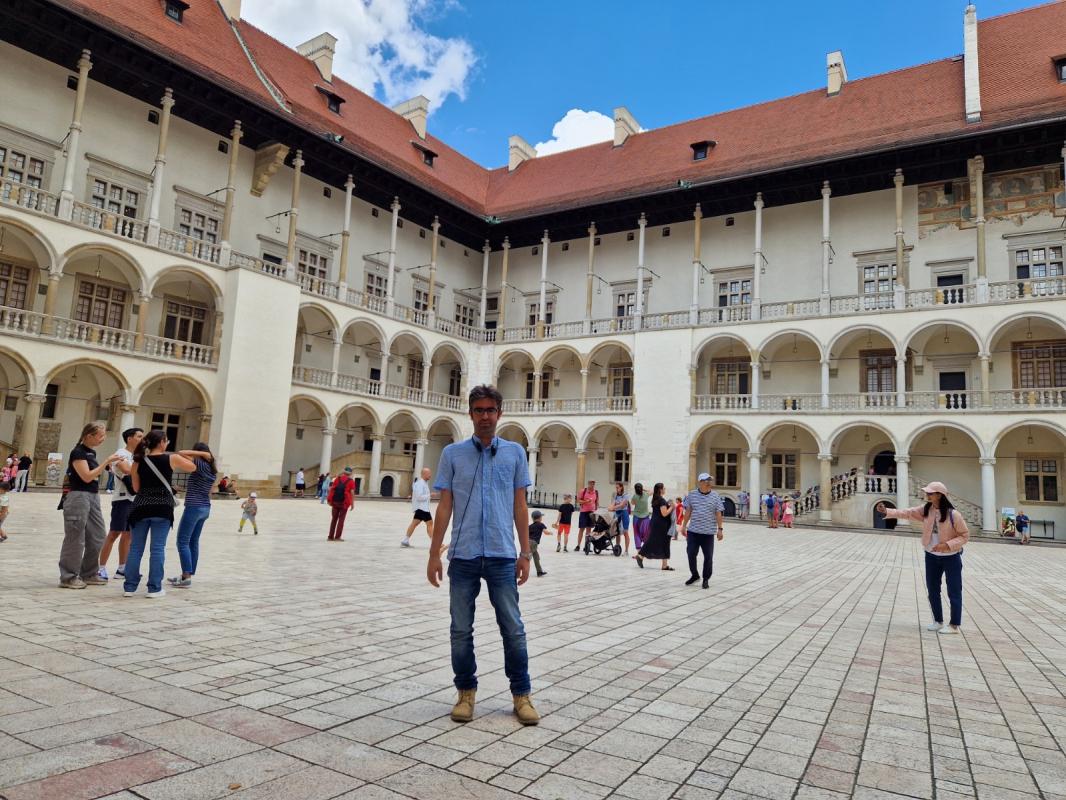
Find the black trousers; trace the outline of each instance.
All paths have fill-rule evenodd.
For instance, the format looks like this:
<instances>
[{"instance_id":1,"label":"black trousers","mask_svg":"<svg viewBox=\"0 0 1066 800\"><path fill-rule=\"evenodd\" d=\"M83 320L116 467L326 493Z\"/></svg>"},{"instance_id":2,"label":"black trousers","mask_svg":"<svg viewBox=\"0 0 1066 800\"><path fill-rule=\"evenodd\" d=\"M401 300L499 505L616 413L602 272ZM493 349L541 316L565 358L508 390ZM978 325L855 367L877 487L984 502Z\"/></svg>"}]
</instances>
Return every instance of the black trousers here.
<instances>
[{"instance_id":1,"label":"black trousers","mask_svg":"<svg viewBox=\"0 0 1066 800\"><path fill-rule=\"evenodd\" d=\"M689 531L687 535L687 553L690 572L692 577L700 577L697 568L697 555L701 549L703 553L703 560L702 581L708 582L713 573L713 559L715 538L714 534L702 534Z\"/></svg>"}]
</instances>

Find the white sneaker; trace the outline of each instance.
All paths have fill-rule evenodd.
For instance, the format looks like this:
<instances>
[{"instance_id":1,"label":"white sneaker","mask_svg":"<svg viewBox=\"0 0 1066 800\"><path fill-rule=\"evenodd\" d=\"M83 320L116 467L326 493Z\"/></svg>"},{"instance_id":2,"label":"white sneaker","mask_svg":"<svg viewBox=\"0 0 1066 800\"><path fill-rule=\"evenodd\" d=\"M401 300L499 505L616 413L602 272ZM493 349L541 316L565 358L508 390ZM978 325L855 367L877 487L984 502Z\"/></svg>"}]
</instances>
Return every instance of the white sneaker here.
<instances>
[{"instance_id":1,"label":"white sneaker","mask_svg":"<svg viewBox=\"0 0 1066 800\"><path fill-rule=\"evenodd\" d=\"M926 626L926 630L931 631L939 631L943 627L943 623L934 621L930 623Z\"/></svg>"},{"instance_id":2,"label":"white sneaker","mask_svg":"<svg viewBox=\"0 0 1066 800\"><path fill-rule=\"evenodd\" d=\"M959 627L948 625L946 625L939 629L938 633L943 635L960 634L961 632Z\"/></svg>"},{"instance_id":3,"label":"white sneaker","mask_svg":"<svg viewBox=\"0 0 1066 800\"><path fill-rule=\"evenodd\" d=\"M403 547L410 547L410 541L408 538L404 538L403 540L402 538L400 545Z\"/></svg>"},{"instance_id":4,"label":"white sneaker","mask_svg":"<svg viewBox=\"0 0 1066 800\"><path fill-rule=\"evenodd\" d=\"M137 593L134 591L123 591L123 597L134 597Z\"/></svg>"},{"instance_id":5,"label":"white sneaker","mask_svg":"<svg viewBox=\"0 0 1066 800\"><path fill-rule=\"evenodd\" d=\"M98 577L105 580L109 580L109 576L106 567L101 566L98 571Z\"/></svg>"},{"instance_id":6,"label":"white sneaker","mask_svg":"<svg viewBox=\"0 0 1066 800\"><path fill-rule=\"evenodd\" d=\"M145 595L151 599L160 598L166 595L165 589L161 588L156 592L149 592Z\"/></svg>"}]
</instances>

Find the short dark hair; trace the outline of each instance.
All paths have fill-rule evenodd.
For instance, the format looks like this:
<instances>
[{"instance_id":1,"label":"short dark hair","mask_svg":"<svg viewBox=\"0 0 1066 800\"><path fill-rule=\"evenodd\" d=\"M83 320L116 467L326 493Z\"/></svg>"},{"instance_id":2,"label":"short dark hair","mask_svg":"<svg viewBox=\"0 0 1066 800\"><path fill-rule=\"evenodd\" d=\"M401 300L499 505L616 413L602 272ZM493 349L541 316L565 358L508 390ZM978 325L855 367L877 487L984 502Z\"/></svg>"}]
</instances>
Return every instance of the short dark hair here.
<instances>
[{"instance_id":1,"label":"short dark hair","mask_svg":"<svg viewBox=\"0 0 1066 800\"><path fill-rule=\"evenodd\" d=\"M480 400L489 399L493 400L496 404L497 408L502 408L503 400L502 394L493 385L483 384L474 387L470 392L468 400L470 410L473 410L474 403Z\"/></svg>"},{"instance_id":2,"label":"short dark hair","mask_svg":"<svg viewBox=\"0 0 1066 800\"><path fill-rule=\"evenodd\" d=\"M130 438L139 432L143 433L143 429L139 427L134 427L126 429L122 433L122 439L124 443L127 443Z\"/></svg>"}]
</instances>

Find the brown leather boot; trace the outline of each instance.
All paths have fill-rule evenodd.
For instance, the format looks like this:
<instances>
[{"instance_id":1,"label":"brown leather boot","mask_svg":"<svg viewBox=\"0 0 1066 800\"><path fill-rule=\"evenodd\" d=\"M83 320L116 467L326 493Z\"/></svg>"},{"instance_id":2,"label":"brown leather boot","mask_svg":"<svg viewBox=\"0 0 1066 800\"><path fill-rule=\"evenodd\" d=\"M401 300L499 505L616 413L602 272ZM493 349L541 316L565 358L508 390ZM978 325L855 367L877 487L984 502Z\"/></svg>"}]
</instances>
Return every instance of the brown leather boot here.
<instances>
[{"instance_id":1,"label":"brown leather boot","mask_svg":"<svg viewBox=\"0 0 1066 800\"><path fill-rule=\"evenodd\" d=\"M523 725L537 725L540 720L540 716L531 703L531 695L513 696L514 712Z\"/></svg>"},{"instance_id":2,"label":"brown leather boot","mask_svg":"<svg viewBox=\"0 0 1066 800\"><path fill-rule=\"evenodd\" d=\"M471 689L467 690L460 690L458 698L451 712L451 720L458 722L468 722L472 720L474 711L476 690Z\"/></svg>"}]
</instances>

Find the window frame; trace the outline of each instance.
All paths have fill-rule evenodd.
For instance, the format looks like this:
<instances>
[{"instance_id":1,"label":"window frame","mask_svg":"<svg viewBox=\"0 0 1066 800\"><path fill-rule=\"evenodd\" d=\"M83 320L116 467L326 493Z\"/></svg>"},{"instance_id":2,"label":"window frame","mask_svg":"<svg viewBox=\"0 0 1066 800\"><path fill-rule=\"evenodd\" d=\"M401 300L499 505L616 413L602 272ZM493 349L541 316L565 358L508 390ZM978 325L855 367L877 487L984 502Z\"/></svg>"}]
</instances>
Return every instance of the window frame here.
<instances>
[{"instance_id":1,"label":"window frame","mask_svg":"<svg viewBox=\"0 0 1066 800\"><path fill-rule=\"evenodd\" d=\"M26 311L32 311L36 294L37 281L34 280L34 273L38 268L12 260L0 261L0 283L3 287L0 291L0 306ZM17 286L24 286L21 306L10 302L13 288ZM19 279L16 273L20 270L26 270L26 276L25 281ZM1 274L5 268L10 268L10 275Z\"/></svg>"},{"instance_id":2,"label":"window frame","mask_svg":"<svg viewBox=\"0 0 1066 800\"><path fill-rule=\"evenodd\" d=\"M769 459L771 491L798 491L802 484L801 475L801 451L797 449L781 449L769 451L767 455ZM781 470L782 482L787 482L787 472L790 468L794 470L794 486L775 485L774 470ZM796 459L794 465L790 465L785 462L790 455ZM781 464L775 466L774 457L781 457Z\"/></svg>"},{"instance_id":3,"label":"window frame","mask_svg":"<svg viewBox=\"0 0 1066 800\"><path fill-rule=\"evenodd\" d=\"M213 316L211 307L203 302L186 299L171 295L164 295L162 299L162 312L159 327L159 336L166 339L200 345L209 345L213 336ZM189 338L183 338L177 335L180 329L180 322L183 316L180 312L176 315L175 336L166 336L167 319L171 315L167 308L171 304L202 310L204 314L202 321L202 333L199 341L191 337L196 321L194 317L183 317L190 320L189 329Z\"/></svg>"},{"instance_id":4,"label":"window frame","mask_svg":"<svg viewBox=\"0 0 1066 800\"><path fill-rule=\"evenodd\" d=\"M892 394L898 392L899 388L896 384L896 352L889 348L874 348L872 349L860 349L858 353L859 357L859 394ZM868 388L868 377L871 366L866 362L871 358L890 358L889 373L892 388L872 391Z\"/></svg>"},{"instance_id":5,"label":"window frame","mask_svg":"<svg viewBox=\"0 0 1066 800\"><path fill-rule=\"evenodd\" d=\"M1066 505L1066 501L1063 497L1062 487L1063 453L1023 452L1018 452L1016 457L1017 473L1017 495L1019 502L1027 505L1056 506ZM1026 478L1029 474L1038 476L1040 499L1034 500L1028 498L1026 492ZM1045 500L1043 476L1054 475L1057 500ZM1041 469L1035 472L1031 472L1025 468L1025 461L1034 460L1040 462ZM1055 469L1054 473L1047 472L1042 469L1045 462L1054 462Z\"/></svg>"},{"instance_id":6,"label":"window frame","mask_svg":"<svg viewBox=\"0 0 1066 800\"><path fill-rule=\"evenodd\" d=\"M712 271L710 278L713 282L712 284L715 308L726 308L746 305L750 305L753 297L754 275L754 267L741 267L718 271ZM721 284L730 284L734 282L740 282L741 286L738 294L741 299L740 303L733 303L721 304ZM727 290L725 297L730 298L734 293ZM746 293L743 289L743 284L746 280L748 284ZM746 302L742 300L746 294L748 298Z\"/></svg>"},{"instance_id":7,"label":"window frame","mask_svg":"<svg viewBox=\"0 0 1066 800\"><path fill-rule=\"evenodd\" d=\"M133 295L133 290L129 286L105 279L86 273L74 273L75 283L72 295L70 319L78 323L121 330L127 330L127 326L130 320ZM80 290L83 282L88 283L96 287L106 287L112 292L117 289L124 293L124 299L121 303L122 315L121 324L117 326L112 325L108 322L99 323L92 320L92 309L97 297L95 289L91 296L89 319L79 319L78 314L79 299L83 296ZM108 310L104 317L109 319L112 305L119 305L113 301L109 295L107 302Z\"/></svg>"},{"instance_id":8,"label":"window frame","mask_svg":"<svg viewBox=\"0 0 1066 800\"><path fill-rule=\"evenodd\" d=\"M716 487L731 489L739 489L741 480L740 457L740 450L712 450L711 455L711 472L715 479ZM728 482L730 467L734 470L734 482ZM723 464L719 464L719 456L727 456L727 461ZM729 456L736 460L731 464L728 460ZM718 472L721 466L722 474Z\"/></svg>"},{"instance_id":9,"label":"window frame","mask_svg":"<svg viewBox=\"0 0 1066 800\"><path fill-rule=\"evenodd\" d=\"M1053 339L1055 340L1021 341L1012 341L1012 379L1013 389L1020 391L1038 391L1046 389L1066 388L1066 356L1056 358L1055 349L1066 348L1066 339ZM1022 386L1022 367L1023 361L1020 350L1035 350L1040 348L1047 348L1051 351L1047 358L1032 359L1036 364L1034 371L1034 379L1039 373L1039 364L1045 360L1049 362L1047 371L1050 382L1050 386ZM1055 377L1057 373L1056 361L1063 361L1062 373L1063 377L1063 386L1055 385L1060 382Z\"/></svg>"},{"instance_id":10,"label":"window frame","mask_svg":"<svg viewBox=\"0 0 1066 800\"><path fill-rule=\"evenodd\" d=\"M617 448L612 450L612 470L613 482L620 482L626 484L630 482L632 463L632 458L630 452L623 448Z\"/></svg>"},{"instance_id":11,"label":"window frame","mask_svg":"<svg viewBox=\"0 0 1066 800\"><path fill-rule=\"evenodd\" d=\"M752 370L750 358L736 357L717 357L710 360L708 395L717 396L751 396ZM738 392L717 392L716 387L718 382L717 378L719 374L728 376L736 375ZM740 370L719 370L720 366L727 367L731 365L742 365ZM739 391L743 376L747 378L747 391Z\"/></svg>"},{"instance_id":12,"label":"window frame","mask_svg":"<svg viewBox=\"0 0 1066 800\"><path fill-rule=\"evenodd\" d=\"M60 143L45 139L16 127L0 123L0 149L4 149L4 155L0 159L0 178L7 178L9 172L7 162L11 152L17 152L27 159L39 161L42 165L42 170L38 177L40 182L36 185L25 180L20 181L23 185L50 191L56 152L62 148ZM23 168L24 178L28 170Z\"/></svg>"},{"instance_id":13,"label":"window frame","mask_svg":"<svg viewBox=\"0 0 1066 800\"><path fill-rule=\"evenodd\" d=\"M149 190L152 180L150 175L124 166L110 160L88 152L84 157L88 163L85 188L85 203L105 213L116 214L132 220L142 220L147 213L146 206L148 202ZM111 199L111 190L116 186L124 190L121 212L116 212L108 207L107 201ZM97 182L105 183L109 189L104 197L106 204L102 207L93 202ZM126 199L129 192L134 192L138 195L136 202L132 204L136 214L132 217L125 213Z\"/></svg>"}]
</instances>

